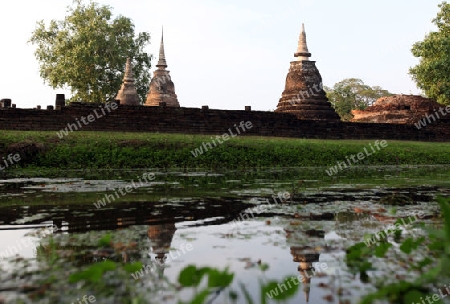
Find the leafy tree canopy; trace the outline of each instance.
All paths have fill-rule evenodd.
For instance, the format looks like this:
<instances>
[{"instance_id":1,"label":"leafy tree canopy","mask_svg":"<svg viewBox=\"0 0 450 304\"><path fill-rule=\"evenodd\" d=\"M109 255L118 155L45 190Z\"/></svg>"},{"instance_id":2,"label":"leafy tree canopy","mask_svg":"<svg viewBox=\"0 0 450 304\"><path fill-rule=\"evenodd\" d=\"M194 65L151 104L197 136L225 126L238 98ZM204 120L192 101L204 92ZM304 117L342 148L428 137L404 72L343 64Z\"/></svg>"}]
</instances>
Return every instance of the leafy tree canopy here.
<instances>
[{"instance_id":1,"label":"leafy tree canopy","mask_svg":"<svg viewBox=\"0 0 450 304\"><path fill-rule=\"evenodd\" d=\"M391 93L383 89L379 86L373 86L371 87L365 84L361 79L353 78L348 78L336 83L333 88L325 87L324 88L327 93L327 96L333 107L343 121L349 121L354 117L351 113L352 110L362 110L373 104L378 98L392 95Z\"/></svg>"},{"instance_id":2,"label":"leafy tree canopy","mask_svg":"<svg viewBox=\"0 0 450 304\"><path fill-rule=\"evenodd\" d=\"M136 88L141 100L145 100L150 78L149 70L151 65L151 56L143 51L150 39L149 33L143 32L135 36L134 25L130 19L122 16L113 18L110 7L91 2L87 4L83 4L82 0L74 0L72 7L68 7L68 14L64 20L52 20L47 28L43 20L38 22L30 40L36 47L35 55L40 65L40 75L52 88L69 88L73 94L69 101L102 102L114 100L122 81L127 57L132 58L133 70L136 80Z\"/></svg>"},{"instance_id":3,"label":"leafy tree canopy","mask_svg":"<svg viewBox=\"0 0 450 304\"><path fill-rule=\"evenodd\" d=\"M434 99L438 102L444 104L450 104L450 4L444 2L439 5L440 11L435 19L433 19L433 23L437 26L438 31L429 33L423 41L417 42L412 46L412 54L416 57L420 58L419 64L411 68L409 72L419 88L423 90L428 97Z\"/></svg>"}]
</instances>

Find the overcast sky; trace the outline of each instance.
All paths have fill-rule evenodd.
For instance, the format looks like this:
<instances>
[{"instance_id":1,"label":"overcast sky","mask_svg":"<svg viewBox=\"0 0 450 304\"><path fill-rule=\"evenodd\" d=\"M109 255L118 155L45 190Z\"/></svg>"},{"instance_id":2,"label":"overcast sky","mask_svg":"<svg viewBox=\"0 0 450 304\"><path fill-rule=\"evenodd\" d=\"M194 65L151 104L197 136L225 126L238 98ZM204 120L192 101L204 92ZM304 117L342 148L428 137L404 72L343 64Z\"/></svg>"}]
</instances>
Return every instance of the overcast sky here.
<instances>
[{"instance_id":1,"label":"overcast sky","mask_svg":"<svg viewBox=\"0 0 450 304\"><path fill-rule=\"evenodd\" d=\"M285 78L296 50L301 24L305 23L308 47L322 76L325 85L330 86L345 78L359 78L369 85L378 85L394 93L415 94L420 93L408 74L408 69L419 61L410 54L412 43L423 39L428 32L436 30L430 21L437 15L439 0L380 0L374 1L340 0L171 0L99 0L95 2L111 5L114 15L120 14L133 19L137 32L148 31L151 35L151 43L146 50L154 56L152 64L156 64L162 25L164 29L166 57L179 101L182 107L200 107L205 104L215 109L243 109L247 104L256 110L274 110L284 88ZM11 98L17 107L28 108L54 104L55 94L69 92L51 88L40 78L33 45L27 43L38 20L63 19L72 0L19 0L3 3L0 21L1 44L0 51L0 98Z\"/></svg>"}]
</instances>

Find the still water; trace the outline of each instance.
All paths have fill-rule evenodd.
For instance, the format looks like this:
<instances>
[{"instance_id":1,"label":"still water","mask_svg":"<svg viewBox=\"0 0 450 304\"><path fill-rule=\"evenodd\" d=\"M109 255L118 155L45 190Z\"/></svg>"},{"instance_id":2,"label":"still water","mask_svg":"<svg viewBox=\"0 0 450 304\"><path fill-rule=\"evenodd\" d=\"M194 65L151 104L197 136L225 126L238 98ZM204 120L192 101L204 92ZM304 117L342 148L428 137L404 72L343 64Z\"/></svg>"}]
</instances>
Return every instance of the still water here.
<instances>
[{"instance_id":1,"label":"still water","mask_svg":"<svg viewBox=\"0 0 450 304\"><path fill-rule=\"evenodd\" d=\"M434 224L440 209L435 201L436 195L448 196L450 192L449 168L441 167L383 167L343 172L340 176L328 177L322 168L298 168L214 173L206 172L156 172L149 170L102 172L63 172L57 177L17 177L0 180L0 303L88 303L94 299L96 303L176 303L180 300L187 302L194 298L195 288L181 288L178 282L179 273L189 265L225 269L234 274L233 284L226 288L218 288L209 294L205 303L246 303L242 286L258 304L264 299L271 304L273 293L286 292L291 286L281 284L271 293L261 293L260 286L270 281L282 282L286 277L300 278L299 291L283 303L357 303L361 296L373 290L373 285L350 272L344 262L345 248L364 240L364 234L380 231L397 219L423 212L423 223ZM114 262L116 267L100 275L97 281L71 281L70 276L105 261ZM387 258L385 265L386 273L372 273L378 276L403 273L405 266ZM404 206L385 205L382 200L393 195L409 200ZM127 272L123 267L141 261L142 269ZM403 234L419 233L415 228L404 226ZM97 275L94 271L88 275L91 279Z\"/></svg>"}]
</instances>

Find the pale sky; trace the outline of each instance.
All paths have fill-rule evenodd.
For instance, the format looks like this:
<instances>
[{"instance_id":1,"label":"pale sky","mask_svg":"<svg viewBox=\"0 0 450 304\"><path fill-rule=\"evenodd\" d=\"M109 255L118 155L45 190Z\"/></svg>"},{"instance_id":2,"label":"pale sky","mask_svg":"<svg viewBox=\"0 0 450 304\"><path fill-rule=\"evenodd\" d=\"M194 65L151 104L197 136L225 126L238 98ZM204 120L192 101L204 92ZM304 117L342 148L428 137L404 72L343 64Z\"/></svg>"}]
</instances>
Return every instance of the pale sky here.
<instances>
[{"instance_id":1,"label":"pale sky","mask_svg":"<svg viewBox=\"0 0 450 304\"><path fill-rule=\"evenodd\" d=\"M255 110L274 110L284 88L285 78L297 47L301 24L305 23L308 47L322 76L324 85L331 86L346 78L359 78L369 85L378 85L394 93L415 94L420 93L408 74L408 69L419 61L409 52L413 43L423 39L428 32L435 30L431 20L437 15L439 0L379 0L375 1L345 0L178 0L97 0L98 3L111 5L114 15L120 14L132 19L138 32L146 31L151 34L151 43L146 50L155 56L152 65L156 64L162 25L164 29L166 58L180 104L184 107L200 107L205 104L214 109L243 109L247 104ZM2 3L2 15L0 19L1 47L0 98L10 98L19 108L53 105L56 93L69 93L59 89L53 90L40 78L33 45L27 43L38 20L63 19L72 0L19 0Z\"/></svg>"}]
</instances>

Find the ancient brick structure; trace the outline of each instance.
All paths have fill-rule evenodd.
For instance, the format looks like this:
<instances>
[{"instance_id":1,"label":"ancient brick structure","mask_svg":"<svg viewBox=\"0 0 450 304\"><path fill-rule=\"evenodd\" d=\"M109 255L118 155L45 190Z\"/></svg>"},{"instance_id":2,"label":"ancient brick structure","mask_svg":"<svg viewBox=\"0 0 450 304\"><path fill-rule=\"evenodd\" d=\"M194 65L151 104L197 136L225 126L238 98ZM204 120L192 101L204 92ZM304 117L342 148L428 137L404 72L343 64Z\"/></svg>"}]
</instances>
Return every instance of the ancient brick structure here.
<instances>
[{"instance_id":1,"label":"ancient brick structure","mask_svg":"<svg viewBox=\"0 0 450 304\"><path fill-rule=\"evenodd\" d=\"M109 111L99 109L105 105L93 104L72 103L60 110L47 110L8 108L0 108L0 130L58 131L68 128L69 124L75 125L80 120L96 113L102 116L85 125L80 122L82 126L79 131L155 132L168 133L203 134L213 134L220 135L226 133L228 129L243 121L250 121L253 127L239 136L269 136L324 139L369 139L433 141L450 141L450 122L442 119L432 123L419 130L414 125L374 123L354 123L337 121L315 120L299 120L295 115L287 113L277 113L265 111L225 110L218 110L194 108L154 107L120 105L117 109Z\"/></svg>"},{"instance_id":2,"label":"ancient brick structure","mask_svg":"<svg viewBox=\"0 0 450 304\"><path fill-rule=\"evenodd\" d=\"M305 30L303 24L298 45L298 51L294 55L298 61L292 61L286 79L285 89L275 111L294 114L300 119L338 121L340 118L331 106L323 89L322 78L315 64L315 61L309 61L310 54L307 47Z\"/></svg>"},{"instance_id":3,"label":"ancient brick structure","mask_svg":"<svg viewBox=\"0 0 450 304\"><path fill-rule=\"evenodd\" d=\"M353 122L389 123L402 124L414 124L428 115L433 115L437 112L436 118L446 120L450 119L450 114L448 114L444 111L445 115L441 115L439 111L440 108L444 108L444 106L430 99L414 95L395 95L379 98L373 105L363 110L353 110L352 113L354 115Z\"/></svg>"},{"instance_id":4,"label":"ancient brick structure","mask_svg":"<svg viewBox=\"0 0 450 304\"><path fill-rule=\"evenodd\" d=\"M167 66L164 49L163 34L161 40L158 65L156 65L158 69L154 71L154 75L151 81L149 90L145 104L147 106L157 106L161 103L168 107L180 107L177 97L175 93L175 87L172 81L170 76L170 72L166 70Z\"/></svg>"},{"instance_id":5,"label":"ancient brick structure","mask_svg":"<svg viewBox=\"0 0 450 304\"><path fill-rule=\"evenodd\" d=\"M0 108L6 108L11 107L11 99L1 99L0 102Z\"/></svg>"},{"instance_id":6,"label":"ancient brick structure","mask_svg":"<svg viewBox=\"0 0 450 304\"><path fill-rule=\"evenodd\" d=\"M411 116L411 109L424 109L429 113L437 110L438 105L433 103L423 108L423 101L416 98L417 102L398 102L395 108L402 118L392 116L393 107L389 100L402 97L391 97L391 99L381 99L372 107L374 115L369 111L355 115L357 121L384 122L389 118L391 123L380 123L342 122L329 103L322 88L322 78L313 61L309 61L310 54L306 44L306 35L303 27L300 37L298 50L295 56L299 59L291 63L289 72L286 79L286 86L275 112L253 111L247 105L244 110L211 110L207 105L200 108L183 108L179 105L173 82L171 81L164 53L164 44L162 36L158 65L151 83L145 106L140 105L134 85L134 80L129 59L127 64L122 87L118 94L119 106L111 105L75 102L66 106L64 95L58 93L54 109L50 106L47 110L35 109L17 109L8 98L0 101L0 130L47 131L55 131L55 135L76 131L150 132L221 135L240 122L251 122L253 127L240 136L269 136L322 139L375 139L425 141L450 141L450 115L444 119L436 119L420 129L409 123L422 119L423 115ZM364 116L366 120L358 119L357 115Z\"/></svg>"},{"instance_id":7,"label":"ancient brick structure","mask_svg":"<svg viewBox=\"0 0 450 304\"><path fill-rule=\"evenodd\" d=\"M131 62L130 58L127 58L125 71L122 85L117 95L116 100L119 100L121 105L140 105L140 100L136 90L135 83L134 85L135 80L133 76Z\"/></svg>"}]
</instances>

